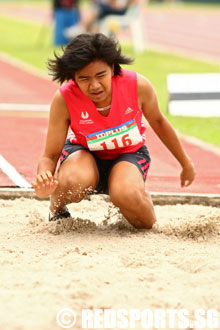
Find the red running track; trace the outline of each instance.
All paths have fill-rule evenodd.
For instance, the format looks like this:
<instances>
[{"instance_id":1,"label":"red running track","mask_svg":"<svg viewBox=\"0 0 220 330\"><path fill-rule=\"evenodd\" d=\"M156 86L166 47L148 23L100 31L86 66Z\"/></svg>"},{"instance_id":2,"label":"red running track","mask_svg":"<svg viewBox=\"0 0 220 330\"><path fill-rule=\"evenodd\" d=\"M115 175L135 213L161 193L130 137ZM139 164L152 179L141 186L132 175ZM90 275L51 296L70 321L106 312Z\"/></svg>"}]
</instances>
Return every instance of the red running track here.
<instances>
[{"instance_id":1,"label":"red running track","mask_svg":"<svg viewBox=\"0 0 220 330\"><path fill-rule=\"evenodd\" d=\"M151 154L152 162L148 177L148 184L150 192L175 192L216 194L220 194L220 155L197 146L185 141L182 141L185 148L195 163L197 174L196 179L190 187L182 189L179 183L180 166L174 158L163 145L150 128L147 128L147 145ZM38 113L27 112L19 112L19 115L12 111L8 112L0 111L0 153L9 163L15 167L18 173L30 183L34 179L38 160L43 150L46 135L48 118L40 118ZM57 86L48 80L26 72L6 62L0 61L0 71L1 69L0 83L2 87L0 91L0 103L26 103L45 104L50 103L52 96L56 90ZM0 187L8 186L12 187L16 185L0 169ZM9 93L9 89L14 92Z\"/></svg>"}]
</instances>

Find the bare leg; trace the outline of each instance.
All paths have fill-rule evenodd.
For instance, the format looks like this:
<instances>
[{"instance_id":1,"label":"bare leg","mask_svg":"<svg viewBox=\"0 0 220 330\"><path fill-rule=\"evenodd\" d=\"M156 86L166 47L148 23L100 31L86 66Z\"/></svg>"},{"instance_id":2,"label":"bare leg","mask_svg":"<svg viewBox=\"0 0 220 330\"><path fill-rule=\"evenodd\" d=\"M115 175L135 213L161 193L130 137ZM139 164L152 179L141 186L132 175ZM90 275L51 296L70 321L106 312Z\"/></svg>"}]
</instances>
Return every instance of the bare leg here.
<instances>
[{"instance_id":1,"label":"bare leg","mask_svg":"<svg viewBox=\"0 0 220 330\"><path fill-rule=\"evenodd\" d=\"M67 159L61 166L58 173L58 181L59 183L55 191L51 196L50 210L55 214L61 213L65 205L75 202L81 201L90 190L94 190L98 183L99 179L99 175L95 160L93 156L88 152L84 150L79 150L70 155Z\"/></svg>"},{"instance_id":2,"label":"bare leg","mask_svg":"<svg viewBox=\"0 0 220 330\"><path fill-rule=\"evenodd\" d=\"M111 200L115 206L119 207L120 211L124 216L134 227L138 228L142 228L151 229L153 225L156 221L156 216L154 210L153 204L150 196L145 187L145 184L141 174L138 169L134 164L124 161L123 161L116 164L113 168L110 174L109 179L109 193Z\"/></svg>"}]
</instances>

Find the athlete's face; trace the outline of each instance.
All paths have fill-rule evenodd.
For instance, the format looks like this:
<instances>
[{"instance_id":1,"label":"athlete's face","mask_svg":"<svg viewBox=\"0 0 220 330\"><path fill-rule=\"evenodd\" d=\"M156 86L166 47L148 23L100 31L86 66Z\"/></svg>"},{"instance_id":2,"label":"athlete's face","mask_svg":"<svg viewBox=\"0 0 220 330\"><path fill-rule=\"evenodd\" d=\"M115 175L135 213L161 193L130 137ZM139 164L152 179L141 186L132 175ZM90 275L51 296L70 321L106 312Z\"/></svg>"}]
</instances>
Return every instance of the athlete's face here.
<instances>
[{"instance_id":1,"label":"athlete's face","mask_svg":"<svg viewBox=\"0 0 220 330\"><path fill-rule=\"evenodd\" d=\"M111 79L114 73L114 66L110 67L106 62L99 60L95 60L97 61L92 62L86 66L82 69L76 72L75 77L75 81L83 93L91 99L97 107L103 107L109 105L111 102L112 86Z\"/></svg>"}]
</instances>

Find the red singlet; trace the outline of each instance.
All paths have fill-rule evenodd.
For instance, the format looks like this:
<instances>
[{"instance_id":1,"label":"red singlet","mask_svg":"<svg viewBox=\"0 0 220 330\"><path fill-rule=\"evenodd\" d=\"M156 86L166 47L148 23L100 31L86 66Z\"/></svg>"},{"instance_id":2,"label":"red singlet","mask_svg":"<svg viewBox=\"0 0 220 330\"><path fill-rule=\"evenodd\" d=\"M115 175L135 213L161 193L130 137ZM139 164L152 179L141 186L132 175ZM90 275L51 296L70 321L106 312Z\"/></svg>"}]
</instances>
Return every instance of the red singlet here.
<instances>
[{"instance_id":1,"label":"red singlet","mask_svg":"<svg viewBox=\"0 0 220 330\"><path fill-rule=\"evenodd\" d=\"M145 142L145 131L146 127L142 120L142 111L138 105L137 82L137 77L136 72L128 70L122 70L121 76L112 76L112 96L110 112L107 117L100 114L93 103L80 89L75 82L71 80L60 87L60 91L64 98L70 114L71 120L70 127L73 131L68 137L73 144L80 144L92 151L100 158L109 159L115 158L123 153L128 153L136 152Z\"/></svg>"}]
</instances>

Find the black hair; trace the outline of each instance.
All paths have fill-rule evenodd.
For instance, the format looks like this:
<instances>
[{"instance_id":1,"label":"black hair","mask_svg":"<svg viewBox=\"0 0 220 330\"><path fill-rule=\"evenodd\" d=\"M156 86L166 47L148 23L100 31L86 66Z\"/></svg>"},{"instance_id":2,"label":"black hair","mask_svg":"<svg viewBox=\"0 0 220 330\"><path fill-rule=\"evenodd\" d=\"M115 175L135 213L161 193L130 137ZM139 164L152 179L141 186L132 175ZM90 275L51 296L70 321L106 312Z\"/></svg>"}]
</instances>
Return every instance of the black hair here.
<instances>
[{"instance_id":1,"label":"black hair","mask_svg":"<svg viewBox=\"0 0 220 330\"><path fill-rule=\"evenodd\" d=\"M49 74L53 77L52 79L62 84L64 82L74 78L76 72L80 70L86 66L90 63L96 60L102 60L110 66L114 65L114 75L121 75L121 68L120 64L131 64L133 61L133 59L128 57L121 54L121 48L119 44L115 39L108 37L103 34L99 33L91 34L81 34L76 37L72 39L63 51L63 55L59 56L54 52L55 59L48 59L48 68L50 72Z\"/></svg>"}]
</instances>

